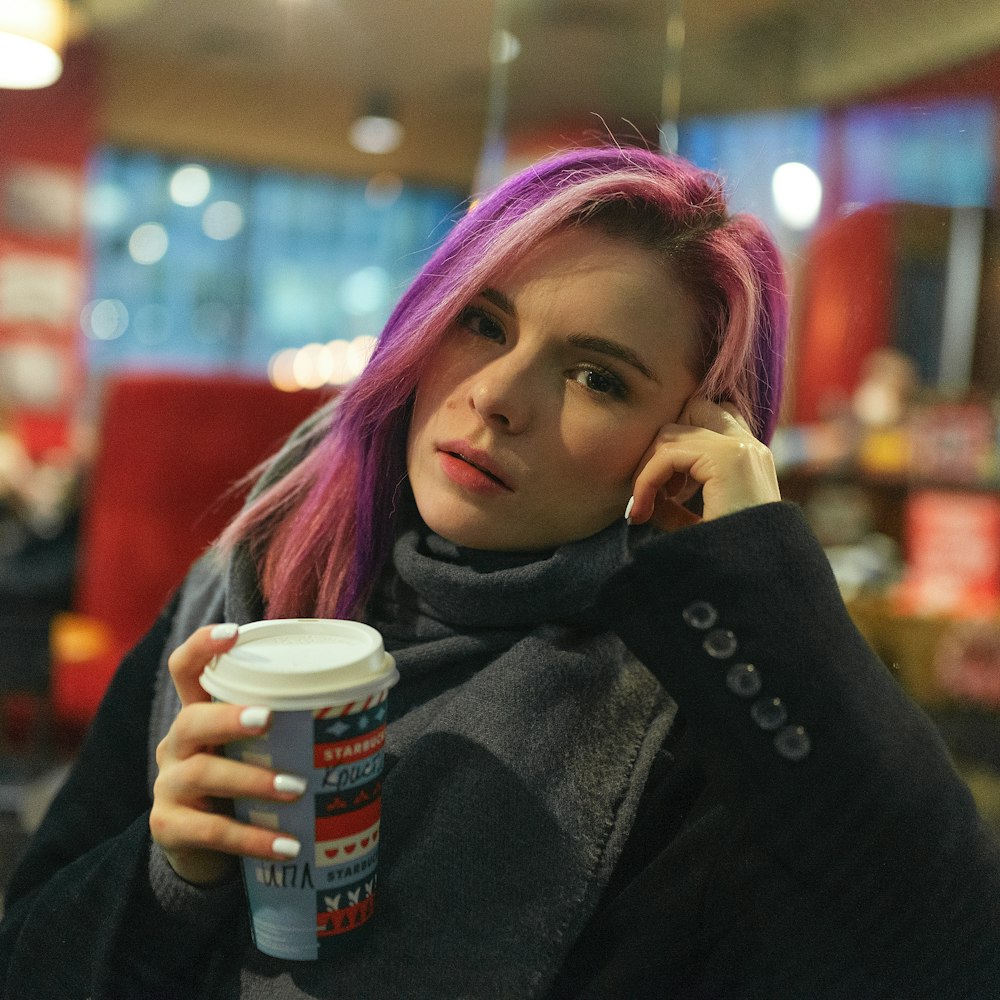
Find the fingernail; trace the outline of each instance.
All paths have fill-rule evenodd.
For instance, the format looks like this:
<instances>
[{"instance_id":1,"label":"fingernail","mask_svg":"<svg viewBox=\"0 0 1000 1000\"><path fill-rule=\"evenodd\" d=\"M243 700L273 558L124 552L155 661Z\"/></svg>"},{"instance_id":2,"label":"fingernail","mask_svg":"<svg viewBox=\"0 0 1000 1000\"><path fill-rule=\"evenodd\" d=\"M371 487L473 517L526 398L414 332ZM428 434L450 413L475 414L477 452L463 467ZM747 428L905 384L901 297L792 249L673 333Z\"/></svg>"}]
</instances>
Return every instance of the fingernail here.
<instances>
[{"instance_id":1,"label":"fingernail","mask_svg":"<svg viewBox=\"0 0 1000 1000\"><path fill-rule=\"evenodd\" d=\"M634 495L629 500L626 507L624 516L627 523L631 525L631 514L634 504Z\"/></svg>"},{"instance_id":2,"label":"fingernail","mask_svg":"<svg viewBox=\"0 0 1000 1000\"><path fill-rule=\"evenodd\" d=\"M272 844L272 849L273 853L279 856L290 860L297 858L301 850L301 846L298 840L287 837L277 837Z\"/></svg>"},{"instance_id":3,"label":"fingernail","mask_svg":"<svg viewBox=\"0 0 1000 1000\"><path fill-rule=\"evenodd\" d=\"M240 725L247 729L263 729L269 722L271 713L270 709L263 707L248 707L241 712L239 717Z\"/></svg>"},{"instance_id":4,"label":"fingernail","mask_svg":"<svg viewBox=\"0 0 1000 1000\"><path fill-rule=\"evenodd\" d=\"M211 640L227 640L232 638L237 635L239 626L234 623L223 623L213 627L210 633Z\"/></svg>"},{"instance_id":5,"label":"fingernail","mask_svg":"<svg viewBox=\"0 0 1000 1000\"><path fill-rule=\"evenodd\" d=\"M304 793L307 787L307 782L300 777L288 774L279 774L275 776L273 784L275 790L279 792L300 795Z\"/></svg>"}]
</instances>

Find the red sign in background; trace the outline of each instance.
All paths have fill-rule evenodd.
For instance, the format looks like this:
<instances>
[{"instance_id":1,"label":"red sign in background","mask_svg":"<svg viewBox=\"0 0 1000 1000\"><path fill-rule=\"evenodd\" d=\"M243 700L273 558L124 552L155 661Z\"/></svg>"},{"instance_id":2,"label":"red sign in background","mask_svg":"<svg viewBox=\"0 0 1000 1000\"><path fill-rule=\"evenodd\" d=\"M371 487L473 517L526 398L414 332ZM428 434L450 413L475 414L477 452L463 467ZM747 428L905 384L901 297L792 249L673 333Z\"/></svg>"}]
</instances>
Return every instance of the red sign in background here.
<instances>
[{"instance_id":1,"label":"red sign in background","mask_svg":"<svg viewBox=\"0 0 1000 1000\"><path fill-rule=\"evenodd\" d=\"M79 47L68 52L63 75L53 86L35 91L0 90L0 356L0 419L9 424L34 458L67 443L82 387L82 356L79 318L87 286L87 255L83 223L85 170L95 135L96 103L96 55L90 48Z\"/></svg>"},{"instance_id":2,"label":"red sign in background","mask_svg":"<svg viewBox=\"0 0 1000 1000\"><path fill-rule=\"evenodd\" d=\"M912 493L907 503L906 528L907 570L899 597L910 613L943 614L959 618L992 617L1000 606L1000 498L997 494L944 490L923 490Z\"/></svg>"}]
</instances>

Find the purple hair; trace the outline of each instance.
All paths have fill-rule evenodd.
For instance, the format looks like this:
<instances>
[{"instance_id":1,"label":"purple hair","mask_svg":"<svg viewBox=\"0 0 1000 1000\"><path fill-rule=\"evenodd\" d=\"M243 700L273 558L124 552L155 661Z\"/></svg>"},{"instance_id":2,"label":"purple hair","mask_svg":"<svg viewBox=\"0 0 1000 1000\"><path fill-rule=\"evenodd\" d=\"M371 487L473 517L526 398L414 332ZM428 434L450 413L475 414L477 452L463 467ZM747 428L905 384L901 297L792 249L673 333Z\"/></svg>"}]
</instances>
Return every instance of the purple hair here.
<instances>
[{"instance_id":1,"label":"purple hair","mask_svg":"<svg viewBox=\"0 0 1000 1000\"><path fill-rule=\"evenodd\" d=\"M473 207L454 227L402 297L388 321L366 370L340 399L332 419L302 462L247 506L219 540L224 549L245 542L259 563L269 617L308 615L351 617L360 612L394 539L397 502L406 475L405 446L411 403L419 379L439 340L463 308L492 279L553 231L571 225L594 225L665 253L699 308L702 320L702 393L716 400L732 400L762 440L769 440L777 419L787 324L785 283L779 252L761 223L753 217L728 214L721 179L683 160L636 148L609 147L568 151L522 170Z\"/></svg>"}]
</instances>

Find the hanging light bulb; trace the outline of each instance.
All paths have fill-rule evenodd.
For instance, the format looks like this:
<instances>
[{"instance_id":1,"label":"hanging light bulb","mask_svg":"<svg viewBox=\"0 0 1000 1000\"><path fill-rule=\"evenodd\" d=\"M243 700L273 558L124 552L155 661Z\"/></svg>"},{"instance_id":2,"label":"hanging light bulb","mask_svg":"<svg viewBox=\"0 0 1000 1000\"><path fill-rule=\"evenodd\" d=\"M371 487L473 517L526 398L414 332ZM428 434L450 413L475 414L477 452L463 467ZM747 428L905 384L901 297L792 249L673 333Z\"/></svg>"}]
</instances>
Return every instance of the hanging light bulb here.
<instances>
[{"instance_id":1,"label":"hanging light bulb","mask_svg":"<svg viewBox=\"0 0 1000 1000\"><path fill-rule=\"evenodd\" d=\"M362 115L355 120L350 127L349 136L351 143L360 151L373 154L386 154L396 149L402 141L404 133L403 125L393 116L392 103L386 95L374 95L369 100Z\"/></svg>"},{"instance_id":2,"label":"hanging light bulb","mask_svg":"<svg viewBox=\"0 0 1000 1000\"><path fill-rule=\"evenodd\" d=\"M0 88L21 89L34 89L48 86L56 81L62 73L62 55L66 41L68 10L65 0L0 0Z\"/></svg>"},{"instance_id":3,"label":"hanging light bulb","mask_svg":"<svg viewBox=\"0 0 1000 1000\"><path fill-rule=\"evenodd\" d=\"M797 162L787 162L778 167L772 175L772 195L777 213L782 222L790 228L797 231L803 231L810 228L818 218L822 202L822 183L815 171L807 165Z\"/></svg>"}]
</instances>

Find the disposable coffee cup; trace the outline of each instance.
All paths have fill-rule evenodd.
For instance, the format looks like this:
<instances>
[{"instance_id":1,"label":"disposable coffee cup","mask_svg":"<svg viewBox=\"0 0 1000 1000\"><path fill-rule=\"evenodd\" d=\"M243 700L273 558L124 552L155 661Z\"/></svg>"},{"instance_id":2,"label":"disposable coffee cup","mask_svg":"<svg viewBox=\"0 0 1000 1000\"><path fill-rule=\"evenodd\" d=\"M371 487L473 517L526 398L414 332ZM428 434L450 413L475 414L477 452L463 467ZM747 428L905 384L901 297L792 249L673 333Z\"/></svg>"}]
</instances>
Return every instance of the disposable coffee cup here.
<instances>
[{"instance_id":1,"label":"disposable coffee cup","mask_svg":"<svg viewBox=\"0 0 1000 1000\"><path fill-rule=\"evenodd\" d=\"M237 799L234 810L239 821L292 835L302 843L300 855L290 862L242 858L242 871L250 904L254 942L261 953L292 960L334 958L359 942L374 916L388 689L399 679L395 664L376 629L358 622L327 619L282 619L241 625L235 646L212 660L200 677L202 687L218 701L272 708L272 723L267 734L226 745L227 757L305 778L309 788L295 803Z\"/></svg>"}]
</instances>

